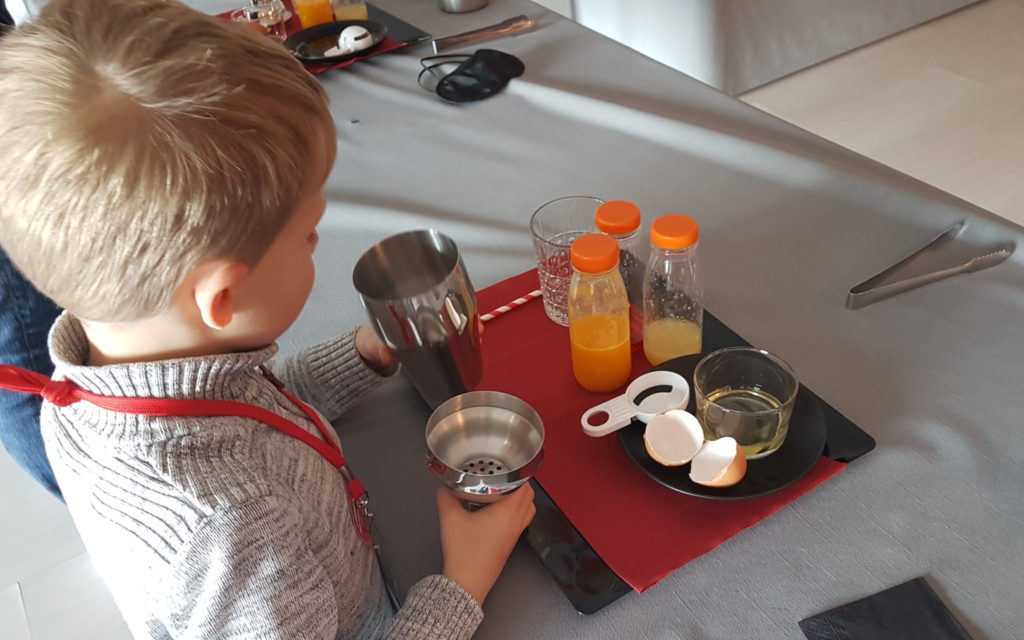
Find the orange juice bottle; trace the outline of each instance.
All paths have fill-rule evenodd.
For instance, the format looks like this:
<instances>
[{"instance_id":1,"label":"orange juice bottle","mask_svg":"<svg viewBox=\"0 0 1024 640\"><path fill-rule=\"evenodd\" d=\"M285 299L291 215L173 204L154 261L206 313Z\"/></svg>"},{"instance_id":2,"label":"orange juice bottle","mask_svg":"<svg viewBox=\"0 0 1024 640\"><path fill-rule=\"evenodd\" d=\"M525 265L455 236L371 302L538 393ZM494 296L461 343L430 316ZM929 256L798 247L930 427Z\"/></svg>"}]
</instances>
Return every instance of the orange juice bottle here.
<instances>
[{"instance_id":1,"label":"orange juice bottle","mask_svg":"<svg viewBox=\"0 0 1024 640\"><path fill-rule=\"evenodd\" d=\"M599 393L612 391L621 387L629 380L631 369L629 302L624 283L618 268L619 247L612 237L600 234L587 234L576 240L571 247L570 256L574 271L570 285L568 301L568 315L573 373L578 383L586 390Z\"/></svg>"}]
</instances>

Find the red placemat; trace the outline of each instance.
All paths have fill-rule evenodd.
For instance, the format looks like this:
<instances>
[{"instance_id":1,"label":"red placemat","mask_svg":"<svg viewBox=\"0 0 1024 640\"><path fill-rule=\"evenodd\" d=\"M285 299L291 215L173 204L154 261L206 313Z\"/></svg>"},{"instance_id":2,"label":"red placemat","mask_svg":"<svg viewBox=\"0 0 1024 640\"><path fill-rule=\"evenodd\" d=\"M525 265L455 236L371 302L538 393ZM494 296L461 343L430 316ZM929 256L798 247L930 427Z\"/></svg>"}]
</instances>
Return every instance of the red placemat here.
<instances>
[{"instance_id":1,"label":"red placemat","mask_svg":"<svg viewBox=\"0 0 1024 640\"><path fill-rule=\"evenodd\" d=\"M382 42L363 53L338 62L318 63L311 63L303 62L303 66L313 75L317 75L333 69L345 68L355 63L375 56L393 51L409 46L413 42L397 42L390 37L386 37ZM283 0L284 5L292 15L286 23L286 34L290 36L302 29L301 24L290 0ZM233 10L216 15L218 17L229 20Z\"/></svg>"},{"instance_id":2,"label":"red placemat","mask_svg":"<svg viewBox=\"0 0 1024 640\"><path fill-rule=\"evenodd\" d=\"M844 469L846 465L823 456L809 474L793 485L769 496L739 501L712 501L680 494L655 483L630 461L616 437L591 438L583 433L578 420L585 410L617 394L592 394L579 387L572 375L568 331L548 319L539 299L488 322L483 338L484 375L477 389L502 391L522 398L537 410L546 425L545 459L536 479L595 551L619 577L638 591L645 591L668 574L778 510ZM477 292L480 311L485 313L539 287L535 269ZM634 353L632 374L634 378L650 368L641 350Z\"/></svg>"}]
</instances>

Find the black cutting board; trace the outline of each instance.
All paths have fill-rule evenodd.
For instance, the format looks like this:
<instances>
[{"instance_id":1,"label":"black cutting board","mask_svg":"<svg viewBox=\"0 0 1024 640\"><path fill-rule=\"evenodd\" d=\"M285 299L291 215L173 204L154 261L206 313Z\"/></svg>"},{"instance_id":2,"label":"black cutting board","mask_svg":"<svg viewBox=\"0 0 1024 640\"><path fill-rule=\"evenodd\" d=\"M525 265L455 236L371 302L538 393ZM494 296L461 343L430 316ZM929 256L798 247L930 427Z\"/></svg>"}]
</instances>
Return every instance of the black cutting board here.
<instances>
[{"instance_id":1,"label":"black cutting board","mask_svg":"<svg viewBox=\"0 0 1024 640\"><path fill-rule=\"evenodd\" d=\"M414 26L371 4L367 4L368 14L368 20L383 24L387 29L388 35L395 41L404 43L417 42L430 39L431 35Z\"/></svg>"}]
</instances>

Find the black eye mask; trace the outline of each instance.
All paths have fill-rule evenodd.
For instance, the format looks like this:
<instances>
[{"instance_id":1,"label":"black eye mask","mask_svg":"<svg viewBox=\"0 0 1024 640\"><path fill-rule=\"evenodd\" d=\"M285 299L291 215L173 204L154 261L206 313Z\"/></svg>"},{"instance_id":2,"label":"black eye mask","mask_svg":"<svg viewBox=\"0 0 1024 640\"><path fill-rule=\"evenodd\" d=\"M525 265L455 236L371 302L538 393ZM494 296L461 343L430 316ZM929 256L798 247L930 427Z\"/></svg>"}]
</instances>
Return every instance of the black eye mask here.
<instances>
[{"instance_id":1,"label":"black eye mask","mask_svg":"<svg viewBox=\"0 0 1024 640\"><path fill-rule=\"evenodd\" d=\"M421 61L425 68L420 72L419 83L425 90L434 91L445 100L458 103L482 100L499 92L508 84L509 80L522 75L525 69L524 65L518 58L503 52L487 49L482 49L469 56L435 56Z\"/></svg>"}]
</instances>

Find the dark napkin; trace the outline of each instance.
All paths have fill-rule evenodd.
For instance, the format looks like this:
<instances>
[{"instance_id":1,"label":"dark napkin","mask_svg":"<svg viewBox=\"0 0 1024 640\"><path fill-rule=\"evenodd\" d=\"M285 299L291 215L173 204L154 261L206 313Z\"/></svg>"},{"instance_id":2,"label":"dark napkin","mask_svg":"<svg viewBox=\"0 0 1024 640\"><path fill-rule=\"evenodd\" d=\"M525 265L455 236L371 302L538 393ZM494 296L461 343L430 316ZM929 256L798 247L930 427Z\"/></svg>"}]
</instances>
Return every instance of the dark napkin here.
<instances>
[{"instance_id":1,"label":"dark napkin","mask_svg":"<svg viewBox=\"0 0 1024 640\"><path fill-rule=\"evenodd\" d=\"M524 72L525 68L521 60L509 54L500 51L488 49L479 49L439 82L435 92L441 97L451 102L462 102L479 101L500 92L512 78L521 76Z\"/></svg>"},{"instance_id":2,"label":"dark napkin","mask_svg":"<svg viewBox=\"0 0 1024 640\"><path fill-rule=\"evenodd\" d=\"M970 636L923 578L919 577L881 592L808 618L799 622L800 628L809 640L971 640Z\"/></svg>"}]
</instances>

